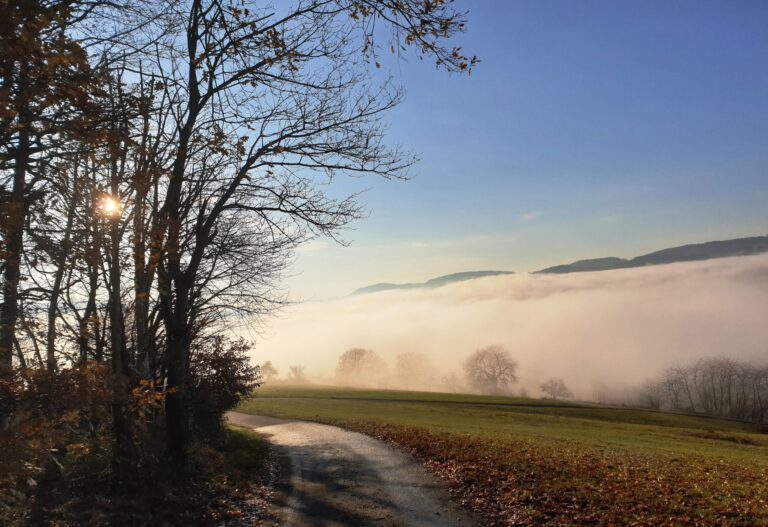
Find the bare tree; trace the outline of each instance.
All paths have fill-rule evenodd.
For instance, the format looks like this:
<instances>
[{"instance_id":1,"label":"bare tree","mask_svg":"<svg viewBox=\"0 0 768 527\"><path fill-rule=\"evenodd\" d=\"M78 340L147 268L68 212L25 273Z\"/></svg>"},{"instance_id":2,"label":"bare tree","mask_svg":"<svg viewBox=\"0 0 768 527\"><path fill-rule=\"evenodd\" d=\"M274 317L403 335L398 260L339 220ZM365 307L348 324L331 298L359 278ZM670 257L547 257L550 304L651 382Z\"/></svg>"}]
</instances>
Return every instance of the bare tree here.
<instances>
[{"instance_id":1,"label":"bare tree","mask_svg":"<svg viewBox=\"0 0 768 527\"><path fill-rule=\"evenodd\" d=\"M190 438L190 366L201 349L193 344L237 323L250 322L282 305L285 295L276 285L296 246L316 236L335 237L362 212L354 196L340 197L327 186L336 176L369 174L387 178L405 178L416 157L386 143L382 116L402 99L402 89L374 74L383 48L398 56L409 48L451 72L468 71L477 62L444 42L464 29L464 16L447 3L412 0L298 0L277 5L194 0L142 3L142 8L130 9L121 2L21 0L0 21L0 263L4 277L0 324L0 371L12 369L14 346L21 365L31 358L51 370L92 360L110 362L124 396L140 382L168 387L165 410L169 454L182 464ZM102 201L114 208L110 216L96 214ZM127 431L124 415L114 414L115 427ZM304 380L303 367L293 367L292 380ZM105 25L72 26L95 17ZM130 29L114 33L124 21ZM20 291L23 277L31 285Z\"/></svg>"},{"instance_id":2,"label":"bare tree","mask_svg":"<svg viewBox=\"0 0 768 527\"><path fill-rule=\"evenodd\" d=\"M383 386L387 378L387 366L383 359L372 350L360 348L352 348L341 355L338 360L335 373L337 382L343 385L360 387L367 386Z\"/></svg>"},{"instance_id":3,"label":"bare tree","mask_svg":"<svg viewBox=\"0 0 768 527\"><path fill-rule=\"evenodd\" d=\"M669 409L703 413L709 415L761 422L766 422L766 401L768 401L768 368L722 357L701 359L687 366L676 366L668 368L658 381L649 384L655 387L654 396L656 404L660 407Z\"/></svg>"},{"instance_id":4,"label":"bare tree","mask_svg":"<svg viewBox=\"0 0 768 527\"><path fill-rule=\"evenodd\" d=\"M306 367L302 365L295 365L290 367L289 366L289 370L287 380L292 383L297 384L304 384L307 382L306 373Z\"/></svg>"},{"instance_id":5,"label":"bare tree","mask_svg":"<svg viewBox=\"0 0 768 527\"><path fill-rule=\"evenodd\" d=\"M261 374L265 382L271 381L277 378L279 374L278 370L274 367L271 361L266 361L260 366Z\"/></svg>"},{"instance_id":6,"label":"bare tree","mask_svg":"<svg viewBox=\"0 0 768 527\"><path fill-rule=\"evenodd\" d=\"M469 386L476 390L485 393L497 394L508 392L509 386L517 380L516 372L517 363L501 345L491 345L478 350L467 358L464 363L464 370Z\"/></svg>"},{"instance_id":7,"label":"bare tree","mask_svg":"<svg viewBox=\"0 0 768 527\"><path fill-rule=\"evenodd\" d=\"M551 378L540 386L543 393L553 400L565 399L569 399L573 397L573 394L562 378Z\"/></svg>"},{"instance_id":8,"label":"bare tree","mask_svg":"<svg viewBox=\"0 0 768 527\"><path fill-rule=\"evenodd\" d=\"M46 168L56 151L60 156L66 151L64 139L80 134L84 138L90 105L89 95L97 83L98 76L92 71L85 52L64 30L83 15L77 8L78 2L22 0L5 9L0 20L0 220L0 229L2 280L2 303L0 307L0 375L10 370L16 324L18 319L19 289L24 243L24 230L29 221L30 211L48 192ZM48 359L48 367L53 368L54 364Z\"/></svg>"},{"instance_id":9,"label":"bare tree","mask_svg":"<svg viewBox=\"0 0 768 527\"><path fill-rule=\"evenodd\" d=\"M664 395L664 388L662 383L649 380L644 383L644 384L639 391L639 403L641 407L647 408L655 410L660 410L662 407Z\"/></svg>"},{"instance_id":10,"label":"bare tree","mask_svg":"<svg viewBox=\"0 0 768 527\"><path fill-rule=\"evenodd\" d=\"M318 183L340 174L375 174L384 177L403 177L414 158L384 144L380 116L401 101L401 91L388 82L377 86L370 73L380 47L373 37L390 28L392 50L413 47L419 54L432 56L440 66L454 72L469 70L476 60L461 55L457 48L444 47L443 40L464 29L463 16L453 10L448 2L304 0L277 8L249 4L238 6L203 0L166 3L166 12L159 17L163 35L155 57L144 57L140 67L151 70L160 83L171 108L169 121L153 125L173 144L173 155L164 168L156 227L153 233L149 260L157 265L157 291L166 342L166 366L170 393L165 403L171 453L182 461L189 438L185 396L192 331L197 302L209 282L200 278L216 267L212 253L227 224L236 219L255 236L267 235L275 245L286 248L316 235L331 235L361 214L354 199L332 199ZM250 310L257 299L262 313L272 299L267 295L251 295L251 302L238 304Z\"/></svg>"}]
</instances>

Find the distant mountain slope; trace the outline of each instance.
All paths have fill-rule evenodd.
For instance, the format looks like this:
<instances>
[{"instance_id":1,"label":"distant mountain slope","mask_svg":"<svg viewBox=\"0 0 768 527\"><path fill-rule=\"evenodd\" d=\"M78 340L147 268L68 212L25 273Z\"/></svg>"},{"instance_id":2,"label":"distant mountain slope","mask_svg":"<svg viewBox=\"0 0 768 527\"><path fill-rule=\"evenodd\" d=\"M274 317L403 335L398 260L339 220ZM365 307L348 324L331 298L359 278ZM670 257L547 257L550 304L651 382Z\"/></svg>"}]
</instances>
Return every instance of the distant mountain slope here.
<instances>
[{"instance_id":1,"label":"distant mountain slope","mask_svg":"<svg viewBox=\"0 0 768 527\"><path fill-rule=\"evenodd\" d=\"M650 265L686 261L703 260L722 257L750 255L768 252L768 236L763 236L719 241L715 241L698 244L691 244L658 251L634 258L631 262L635 265Z\"/></svg>"},{"instance_id":2,"label":"distant mountain slope","mask_svg":"<svg viewBox=\"0 0 768 527\"><path fill-rule=\"evenodd\" d=\"M565 273L604 270L622 268L627 266L628 260L616 257L605 257L601 258L580 260L572 263L550 267L536 272L539 273Z\"/></svg>"},{"instance_id":3,"label":"distant mountain slope","mask_svg":"<svg viewBox=\"0 0 768 527\"><path fill-rule=\"evenodd\" d=\"M759 236L686 245L664 249L629 259L610 257L580 260L575 262L546 268L535 272L545 274L559 274L629 268L678 262L692 261L726 257L758 254L768 252L768 236ZM474 271L456 273L438 277L425 282L400 284L390 283L378 283L355 290L354 295L384 291L426 288L436 288L449 284L489 276L514 274L508 271Z\"/></svg>"},{"instance_id":4,"label":"distant mountain slope","mask_svg":"<svg viewBox=\"0 0 768 527\"><path fill-rule=\"evenodd\" d=\"M354 291L353 294L363 294L391 290L397 290L423 288L437 288L452 283L490 276L514 274L509 271L473 271L471 272L462 272L442 276L420 283L408 283L404 284L384 283L380 283L360 288Z\"/></svg>"},{"instance_id":5,"label":"distant mountain slope","mask_svg":"<svg viewBox=\"0 0 768 527\"><path fill-rule=\"evenodd\" d=\"M611 257L583 260L567 264L550 267L536 272L549 274L607 270L625 268L630 268L678 262L704 260L716 258L757 254L768 252L768 236L759 236L719 241L715 241L696 244L690 244L661 250L629 259Z\"/></svg>"}]
</instances>

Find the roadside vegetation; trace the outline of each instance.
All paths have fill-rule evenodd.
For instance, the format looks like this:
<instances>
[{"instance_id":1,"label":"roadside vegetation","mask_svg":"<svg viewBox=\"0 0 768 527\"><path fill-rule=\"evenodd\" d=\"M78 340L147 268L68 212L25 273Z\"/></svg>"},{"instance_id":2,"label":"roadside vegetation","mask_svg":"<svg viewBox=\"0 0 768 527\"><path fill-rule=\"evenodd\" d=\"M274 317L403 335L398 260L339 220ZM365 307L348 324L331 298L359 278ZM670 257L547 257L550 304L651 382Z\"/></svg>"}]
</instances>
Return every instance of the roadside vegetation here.
<instances>
[{"instance_id":1,"label":"roadside vegetation","mask_svg":"<svg viewBox=\"0 0 768 527\"><path fill-rule=\"evenodd\" d=\"M577 404L565 402L487 396L329 388L269 387L259 389L257 396L239 407L238 411L330 423L382 438L411 452L447 483L457 502L482 514L489 525L711 525L759 526L768 524L768 435L757 433L754 425L742 422L647 410Z\"/></svg>"},{"instance_id":2,"label":"roadside vegetation","mask_svg":"<svg viewBox=\"0 0 768 527\"><path fill-rule=\"evenodd\" d=\"M66 470L54 477L49 470L46 478L38 483L36 499L29 501L27 507L3 507L0 517L2 525L21 525L75 527L86 525L134 526L139 525L251 526L276 524L272 495L275 471L267 441L257 434L241 428L229 427L211 443L195 443L189 451L189 466L191 477L182 479L167 466L160 465L137 474L127 487L115 489L110 480L109 460L103 456L89 455L86 462L74 463L64 458Z\"/></svg>"}]
</instances>

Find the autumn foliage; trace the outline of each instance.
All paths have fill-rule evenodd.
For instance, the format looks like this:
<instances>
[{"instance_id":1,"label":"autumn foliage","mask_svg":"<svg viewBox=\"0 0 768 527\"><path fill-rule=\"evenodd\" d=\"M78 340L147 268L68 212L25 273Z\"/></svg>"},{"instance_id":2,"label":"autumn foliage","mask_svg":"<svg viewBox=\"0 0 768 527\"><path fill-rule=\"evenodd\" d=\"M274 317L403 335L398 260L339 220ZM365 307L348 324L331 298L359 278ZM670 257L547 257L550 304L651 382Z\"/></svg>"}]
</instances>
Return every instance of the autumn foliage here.
<instances>
[{"instance_id":1,"label":"autumn foliage","mask_svg":"<svg viewBox=\"0 0 768 527\"><path fill-rule=\"evenodd\" d=\"M432 432L412 427L358 423L355 428L405 448L423 461L428 468L445 480L459 503L480 513L490 526L644 526L729 526L752 527L768 525L768 488L765 484L768 473L763 469L691 455L645 456L609 448L596 449L565 441L555 445L547 445L523 439L493 441L470 435Z\"/></svg>"},{"instance_id":2,"label":"autumn foliage","mask_svg":"<svg viewBox=\"0 0 768 527\"><path fill-rule=\"evenodd\" d=\"M0 474L0 501L5 507L0 507L0 523L11 523L13 515L28 505L44 499L45 494L79 471L107 470L112 452L112 407L116 404L124 405L133 417L131 440L137 454L137 463L146 462L151 454L149 447L150 424L154 414L161 408L164 395L161 389L147 382L136 387L129 396L119 401L114 400L115 377L104 364L90 363L80 367L54 372L39 369L18 371L14 377L0 379L0 411L10 417L0 429L0 448L3 470ZM2 512L10 514L3 522Z\"/></svg>"}]
</instances>

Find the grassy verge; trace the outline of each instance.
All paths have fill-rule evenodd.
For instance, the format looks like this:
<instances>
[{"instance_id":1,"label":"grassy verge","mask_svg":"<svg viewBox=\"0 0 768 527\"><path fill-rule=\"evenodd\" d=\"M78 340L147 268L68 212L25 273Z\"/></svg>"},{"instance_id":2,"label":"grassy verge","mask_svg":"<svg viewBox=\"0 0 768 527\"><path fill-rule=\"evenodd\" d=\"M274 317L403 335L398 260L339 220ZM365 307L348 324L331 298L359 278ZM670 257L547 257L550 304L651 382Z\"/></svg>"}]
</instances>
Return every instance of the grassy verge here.
<instances>
[{"instance_id":1,"label":"grassy verge","mask_svg":"<svg viewBox=\"0 0 768 527\"><path fill-rule=\"evenodd\" d=\"M268 442L260 436L248 430L229 426L220 439L211 445L196 444L191 448L189 477L179 478L177 474L162 470L152 474L137 475L130 489L110 489L108 472L84 471L59 484L54 494L49 494L31 520L21 525L80 526L84 525L145 526L163 525L172 526L203 526L226 525L230 527L277 524L271 510L270 486L273 475Z\"/></svg>"},{"instance_id":2,"label":"grassy verge","mask_svg":"<svg viewBox=\"0 0 768 527\"><path fill-rule=\"evenodd\" d=\"M458 501L482 513L490 525L724 525L755 526L768 525L768 438L744 423L638 410L491 397L401 392L282 388L260 389L258 396L241 407L240 411L334 423L391 441L415 454L448 482Z\"/></svg>"}]
</instances>

